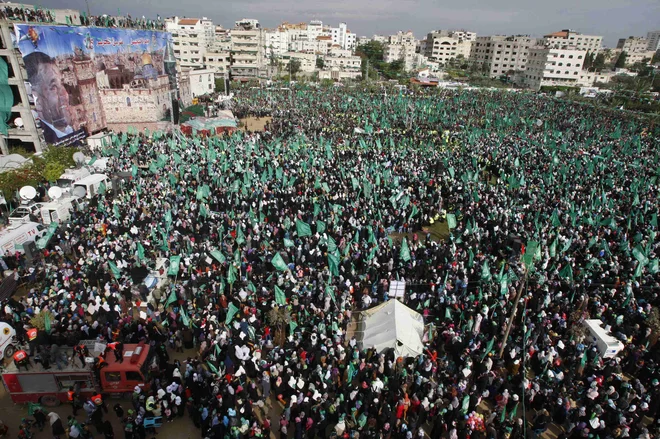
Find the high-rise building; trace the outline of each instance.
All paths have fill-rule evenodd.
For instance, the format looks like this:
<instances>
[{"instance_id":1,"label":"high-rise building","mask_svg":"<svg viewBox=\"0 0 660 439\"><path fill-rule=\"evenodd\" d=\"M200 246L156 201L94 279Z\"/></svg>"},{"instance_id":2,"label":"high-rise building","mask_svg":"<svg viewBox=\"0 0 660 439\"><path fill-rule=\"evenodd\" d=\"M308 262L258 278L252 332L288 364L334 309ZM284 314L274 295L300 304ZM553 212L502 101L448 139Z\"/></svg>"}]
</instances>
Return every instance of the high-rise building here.
<instances>
[{"instance_id":1,"label":"high-rise building","mask_svg":"<svg viewBox=\"0 0 660 439\"><path fill-rule=\"evenodd\" d=\"M654 55L655 51L648 49L649 44L647 39L640 37L629 36L631 37L619 39L617 44L617 48L626 53L626 65L631 65L643 62L649 63Z\"/></svg>"},{"instance_id":2,"label":"high-rise building","mask_svg":"<svg viewBox=\"0 0 660 439\"><path fill-rule=\"evenodd\" d=\"M543 45L556 48L574 48L580 50L585 50L591 53L597 54L602 48L602 36L584 35L576 31L568 29L565 29L558 32L545 35Z\"/></svg>"},{"instance_id":3,"label":"high-rise building","mask_svg":"<svg viewBox=\"0 0 660 439\"><path fill-rule=\"evenodd\" d=\"M172 33L174 48L174 54L178 61L179 69L200 68L204 68L204 57L206 53L213 45L215 41L215 27L210 19L205 17L201 18L186 18L172 17L165 20L166 30Z\"/></svg>"},{"instance_id":4,"label":"high-rise building","mask_svg":"<svg viewBox=\"0 0 660 439\"><path fill-rule=\"evenodd\" d=\"M476 33L462 30L458 31L439 30L428 33L424 47L424 54L430 61L437 62L442 65L446 65L451 59L459 58L468 59L470 55L472 46L476 38Z\"/></svg>"},{"instance_id":5,"label":"high-rise building","mask_svg":"<svg viewBox=\"0 0 660 439\"><path fill-rule=\"evenodd\" d=\"M512 36L493 36L477 37L475 42L473 43L470 55L470 62L480 68L491 77L497 77L523 71L526 69L529 49L536 44L537 40L527 35L516 35Z\"/></svg>"},{"instance_id":6,"label":"high-rise building","mask_svg":"<svg viewBox=\"0 0 660 439\"><path fill-rule=\"evenodd\" d=\"M330 35L332 39L332 45L339 45L343 49L354 50L356 46L357 40L356 34L350 32L347 27L347 24L342 22L337 28L330 28Z\"/></svg>"},{"instance_id":7,"label":"high-rise building","mask_svg":"<svg viewBox=\"0 0 660 439\"><path fill-rule=\"evenodd\" d=\"M411 31L405 32L400 31L395 34L388 37L388 41L384 45L384 60L387 62L391 62L399 60L404 61L404 71L410 71L417 67L416 62L418 58L416 51L418 40L416 39Z\"/></svg>"},{"instance_id":8,"label":"high-rise building","mask_svg":"<svg viewBox=\"0 0 660 439\"><path fill-rule=\"evenodd\" d=\"M265 75L263 58L264 46L264 34L258 20L252 19L243 19L235 22L235 26L231 31L231 56L232 60L230 71L233 78L248 79L255 79Z\"/></svg>"},{"instance_id":9,"label":"high-rise building","mask_svg":"<svg viewBox=\"0 0 660 439\"><path fill-rule=\"evenodd\" d=\"M647 33L647 37L646 38L648 43L647 46L647 50L650 51L656 51L660 49L660 30L655 30L657 31L651 31Z\"/></svg>"},{"instance_id":10,"label":"high-rise building","mask_svg":"<svg viewBox=\"0 0 660 439\"><path fill-rule=\"evenodd\" d=\"M542 45L540 45L529 48L528 59L524 76L524 84L528 87L538 91L542 86L568 86L575 87L592 85L593 80L593 76L583 69L584 60L588 52L586 49L566 48L560 48Z\"/></svg>"}]
</instances>

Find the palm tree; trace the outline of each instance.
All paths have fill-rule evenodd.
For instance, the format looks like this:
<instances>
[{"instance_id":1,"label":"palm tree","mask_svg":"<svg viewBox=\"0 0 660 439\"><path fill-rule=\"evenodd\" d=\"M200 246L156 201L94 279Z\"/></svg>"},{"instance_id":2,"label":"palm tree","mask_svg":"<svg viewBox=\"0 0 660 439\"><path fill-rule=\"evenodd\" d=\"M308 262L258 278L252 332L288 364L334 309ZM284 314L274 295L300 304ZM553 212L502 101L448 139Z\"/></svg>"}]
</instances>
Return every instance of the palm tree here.
<instances>
[{"instance_id":1,"label":"palm tree","mask_svg":"<svg viewBox=\"0 0 660 439\"><path fill-rule=\"evenodd\" d=\"M273 338L275 344L281 347L283 346L286 340L286 328L291 321L291 316L289 310L284 307L276 307L267 312L267 320L269 325L274 328L274 334Z\"/></svg>"}]
</instances>

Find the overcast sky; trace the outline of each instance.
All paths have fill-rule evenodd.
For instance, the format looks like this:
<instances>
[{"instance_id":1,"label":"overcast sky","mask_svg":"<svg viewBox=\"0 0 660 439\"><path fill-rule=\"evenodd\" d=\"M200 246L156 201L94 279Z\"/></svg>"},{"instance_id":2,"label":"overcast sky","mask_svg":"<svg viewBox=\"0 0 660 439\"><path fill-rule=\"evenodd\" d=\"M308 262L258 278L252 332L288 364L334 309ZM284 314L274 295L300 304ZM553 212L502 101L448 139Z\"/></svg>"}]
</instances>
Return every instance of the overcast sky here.
<instances>
[{"instance_id":1,"label":"overcast sky","mask_svg":"<svg viewBox=\"0 0 660 439\"><path fill-rule=\"evenodd\" d=\"M320 19L326 24L337 26L340 21L346 22L350 30L359 36L379 34L388 35L400 30L412 30L417 38L422 38L428 31L436 29L464 29L474 31L479 35L508 34L529 34L537 36L567 28L587 34L604 36L604 45L614 47L619 37L646 36L647 31L660 29L660 0L465 0L448 2L437 0L239 0L88 0L91 14L128 14L155 18L158 13L163 17L175 16L200 17L205 16L225 27L232 27L235 20L243 18L257 18L264 27L273 27L282 22L306 22L312 19ZM85 0L42 0L34 3L53 8L87 9Z\"/></svg>"}]
</instances>

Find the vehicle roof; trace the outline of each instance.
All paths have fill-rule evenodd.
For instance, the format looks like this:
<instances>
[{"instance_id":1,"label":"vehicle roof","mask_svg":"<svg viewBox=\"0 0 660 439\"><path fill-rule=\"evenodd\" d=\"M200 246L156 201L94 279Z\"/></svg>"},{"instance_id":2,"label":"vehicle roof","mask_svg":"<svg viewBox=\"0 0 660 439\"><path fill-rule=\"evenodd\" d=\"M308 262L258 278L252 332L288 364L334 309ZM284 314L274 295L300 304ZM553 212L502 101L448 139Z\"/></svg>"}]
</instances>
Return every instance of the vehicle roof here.
<instances>
[{"instance_id":1,"label":"vehicle roof","mask_svg":"<svg viewBox=\"0 0 660 439\"><path fill-rule=\"evenodd\" d=\"M10 361L5 368L5 373L39 373L50 372L59 374L66 373L89 373L93 371L90 364L84 368L80 367L80 360L74 353L72 347L65 346L61 346L60 350L65 353L69 360L64 368L59 370L52 365L48 370L44 369L41 364L35 363L33 358L31 358L31 367L26 371L17 369L13 361ZM130 357L137 347L137 344L126 344L124 347L124 363L119 363L115 361L115 356L110 352L106 357L107 366L102 370L111 371L118 371L139 369L147 359L149 351L149 345L144 345L138 361L139 362L131 364ZM89 345L89 341L85 341L90 352L90 356L97 357L101 352L94 351L94 347ZM75 355L75 359L71 360Z\"/></svg>"},{"instance_id":2,"label":"vehicle roof","mask_svg":"<svg viewBox=\"0 0 660 439\"><path fill-rule=\"evenodd\" d=\"M75 182L74 185L78 186L79 185L85 185L94 184L104 180L108 179L107 175L105 174L92 174Z\"/></svg>"},{"instance_id":3,"label":"vehicle roof","mask_svg":"<svg viewBox=\"0 0 660 439\"><path fill-rule=\"evenodd\" d=\"M69 204L73 202L74 201L79 200L79 198L74 196L68 196L70 197L65 197L54 200L47 203L43 203L41 206L42 210L44 208L55 208Z\"/></svg>"},{"instance_id":4,"label":"vehicle roof","mask_svg":"<svg viewBox=\"0 0 660 439\"><path fill-rule=\"evenodd\" d=\"M10 225L0 230L0 238L6 239L8 237L12 237L17 236L30 230L34 228L39 225L39 223L33 222L28 222L20 224L14 225Z\"/></svg>"}]
</instances>

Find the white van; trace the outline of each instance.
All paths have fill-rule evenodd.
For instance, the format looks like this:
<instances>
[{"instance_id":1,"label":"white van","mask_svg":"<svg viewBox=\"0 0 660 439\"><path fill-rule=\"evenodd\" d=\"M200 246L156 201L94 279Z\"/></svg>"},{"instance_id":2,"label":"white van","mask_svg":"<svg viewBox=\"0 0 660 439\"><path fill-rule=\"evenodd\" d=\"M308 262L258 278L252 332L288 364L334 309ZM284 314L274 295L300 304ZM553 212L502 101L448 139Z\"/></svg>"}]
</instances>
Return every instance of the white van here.
<instances>
[{"instance_id":1,"label":"white van","mask_svg":"<svg viewBox=\"0 0 660 439\"><path fill-rule=\"evenodd\" d=\"M29 222L24 224L10 225L0 231L0 257L1 257L8 253L16 253L14 252L24 253L23 245L27 242L37 240L47 233L47 229L41 224L33 222Z\"/></svg>"},{"instance_id":2,"label":"white van","mask_svg":"<svg viewBox=\"0 0 660 439\"><path fill-rule=\"evenodd\" d=\"M61 198L48 203L43 204L41 207L40 216L43 224L48 225L52 222L60 223L70 220L71 212L78 210L78 198L74 197L68 197L66 198Z\"/></svg>"},{"instance_id":3,"label":"white van","mask_svg":"<svg viewBox=\"0 0 660 439\"><path fill-rule=\"evenodd\" d=\"M609 330L602 327L602 321L598 319L588 319L584 321L585 328L587 328L591 336L596 343L601 358L608 358L615 357L624 347L623 343L614 337L610 335Z\"/></svg>"},{"instance_id":4,"label":"white van","mask_svg":"<svg viewBox=\"0 0 660 439\"><path fill-rule=\"evenodd\" d=\"M11 212L8 219L10 225L17 225L26 223L32 221L40 216L40 210L42 203L33 203L29 204L25 204L21 205Z\"/></svg>"},{"instance_id":5,"label":"white van","mask_svg":"<svg viewBox=\"0 0 660 439\"><path fill-rule=\"evenodd\" d=\"M66 189L72 188L74 184L82 179L87 177L91 175L90 171L85 167L78 169L68 169L58 178L57 182L57 186Z\"/></svg>"},{"instance_id":6,"label":"white van","mask_svg":"<svg viewBox=\"0 0 660 439\"><path fill-rule=\"evenodd\" d=\"M86 192L85 197L89 199L93 198L98 192L101 183L104 183L106 187L106 190L110 190L112 185L111 181L107 175L103 174L93 174L76 182L73 187L75 193L76 188L80 187L84 188Z\"/></svg>"}]
</instances>

